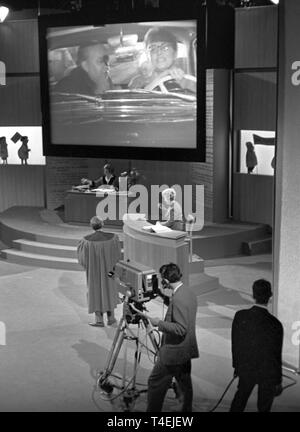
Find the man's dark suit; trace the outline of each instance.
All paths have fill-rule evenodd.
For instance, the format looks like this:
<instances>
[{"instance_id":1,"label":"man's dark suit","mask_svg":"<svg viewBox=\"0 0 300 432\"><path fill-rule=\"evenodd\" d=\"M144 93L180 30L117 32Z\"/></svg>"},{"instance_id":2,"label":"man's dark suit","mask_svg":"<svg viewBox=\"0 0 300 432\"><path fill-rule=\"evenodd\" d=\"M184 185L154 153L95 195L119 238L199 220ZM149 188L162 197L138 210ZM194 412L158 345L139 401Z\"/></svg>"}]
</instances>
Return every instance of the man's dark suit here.
<instances>
[{"instance_id":1,"label":"man's dark suit","mask_svg":"<svg viewBox=\"0 0 300 432\"><path fill-rule=\"evenodd\" d=\"M250 395L255 385L258 384L258 411L270 411L275 394L275 389L277 385L281 384L282 370L282 355L283 329L282 325L278 319L268 312L266 308L255 305L251 309L238 311L234 318L232 326L232 349L233 367L239 378L238 390L233 400L231 407L231 412L244 410Z\"/></svg>"},{"instance_id":2,"label":"man's dark suit","mask_svg":"<svg viewBox=\"0 0 300 432\"><path fill-rule=\"evenodd\" d=\"M197 299L193 292L183 285L177 289L170 302L164 321L160 321L158 325L158 329L163 332L162 343L159 351L157 360L148 381L148 412L157 412L161 411L165 395L172 382L172 378L175 377L183 393L184 398L182 411L191 411L193 394L191 378L191 359L199 356L195 330L197 306Z\"/></svg>"},{"instance_id":3,"label":"man's dark suit","mask_svg":"<svg viewBox=\"0 0 300 432\"><path fill-rule=\"evenodd\" d=\"M54 87L54 92L71 93L88 95L93 96L96 94L96 83L92 80L87 72L80 66L79 66L71 70L69 74L62 78ZM107 81L112 89L113 86L110 77L107 77Z\"/></svg>"},{"instance_id":4,"label":"man's dark suit","mask_svg":"<svg viewBox=\"0 0 300 432\"><path fill-rule=\"evenodd\" d=\"M88 74L82 67L79 66L74 69L66 76L64 77L55 85L54 90L55 92L74 93L90 95L94 95L95 93L96 84L91 80Z\"/></svg>"}]
</instances>

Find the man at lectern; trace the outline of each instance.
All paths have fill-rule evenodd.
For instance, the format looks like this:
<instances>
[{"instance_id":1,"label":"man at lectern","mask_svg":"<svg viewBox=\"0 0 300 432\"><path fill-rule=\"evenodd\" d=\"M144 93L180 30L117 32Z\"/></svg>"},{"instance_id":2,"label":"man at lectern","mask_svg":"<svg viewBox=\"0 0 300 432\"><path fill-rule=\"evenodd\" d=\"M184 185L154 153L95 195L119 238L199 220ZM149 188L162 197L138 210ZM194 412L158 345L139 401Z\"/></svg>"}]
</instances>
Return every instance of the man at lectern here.
<instances>
[{"instance_id":1,"label":"man at lectern","mask_svg":"<svg viewBox=\"0 0 300 432\"><path fill-rule=\"evenodd\" d=\"M81 183L85 185L89 185L92 188L97 188L101 186L105 187L109 187L109 186L113 188L118 189L118 182L117 178L114 173L114 167L109 163L108 163L104 165L103 170L103 176L95 180L91 180L86 178L81 178Z\"/></svg>"},{"instance_id":2,"label":"man at lectern","mask_svg":"<svg viewBox=\"0 0 300 432\"><path fill-rule=\"evenodd\" d=\"M83 238L79 243L77 249L78 259L79 263L83 266L86 271L88 290L88 313L95 313L95 322L88 323L93 326L104 327L103 314L107 312L107 324L111 325L116 321L114 317L114 310L118 303L118 294L113 281L108 277L108 273L112 270L121 257L121 250L119 238L116 234L102 232L103 221L96 216L91 219L90 224L95 232Z\"/></svg>"}]
</instances>

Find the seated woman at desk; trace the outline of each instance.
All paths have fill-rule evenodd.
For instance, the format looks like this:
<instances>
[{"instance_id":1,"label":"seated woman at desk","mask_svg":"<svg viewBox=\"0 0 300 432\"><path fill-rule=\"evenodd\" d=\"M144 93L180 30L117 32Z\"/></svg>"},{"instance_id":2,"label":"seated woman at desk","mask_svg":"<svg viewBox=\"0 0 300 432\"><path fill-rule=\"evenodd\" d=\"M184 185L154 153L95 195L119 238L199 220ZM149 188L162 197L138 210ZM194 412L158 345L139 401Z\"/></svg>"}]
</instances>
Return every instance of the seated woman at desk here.
<instances>
[{"instance_id":1,"label":"seated woman at desk","mask_svg":"<svg viewBox=\"0 0 300 432\"><path fill-rule=\"evenodd\" d=\"M104 165L103 169L103 173L104 175L99 178L95 180L92 180L84 178L81 179L81 183L85 185L89 185L91 189L92 188L98 188L101 186L105 186L103 187L109 186L118 190L118 182L117 178L114 173L114 169L112 165L108 163Z\"/></svg>"},{"instance_id":2,"label":"seated woman at desk","mask_svg":"<svg viewBox=\"0 0 300 432\"><path fill-rule=\"evenodd\" d=\"M162 192L162 196L163 202L160 207L165 213L165 218L168 219L164 222L161 222L161 224L175 230L185 231L185 224L183 220L183 217L181 205L175 200L176 196L176 191L172 188L167 188Z\"/></svg>"}]
</instances>

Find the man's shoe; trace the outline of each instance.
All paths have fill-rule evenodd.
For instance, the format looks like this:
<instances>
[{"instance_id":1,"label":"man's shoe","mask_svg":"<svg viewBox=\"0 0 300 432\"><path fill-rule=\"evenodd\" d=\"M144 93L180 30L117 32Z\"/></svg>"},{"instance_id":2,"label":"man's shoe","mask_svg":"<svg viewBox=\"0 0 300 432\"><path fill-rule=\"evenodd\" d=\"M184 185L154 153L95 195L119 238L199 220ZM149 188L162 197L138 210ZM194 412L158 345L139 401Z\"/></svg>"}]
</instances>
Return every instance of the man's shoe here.
<instances>
[{"instance_id":1,"label":"man's shoe","mask_svg":"<svg viewBox=\"0 0 300 432\"><path fill-rule=\"evenodd\" d=\"M89 323L90 326L97 327L104 327L104 322L93 322Z\"/></svg>"},{"instance_id":2,"label":"man's shoe","mask_svg":"<svg viewBox=\"0 0 300 432\"><path fill-rule=\"evenodd\" d=\"M112 325L118 321L114 318L109 318L107 321L107 325L111 326Z\"/></svg>"}]
</instances>

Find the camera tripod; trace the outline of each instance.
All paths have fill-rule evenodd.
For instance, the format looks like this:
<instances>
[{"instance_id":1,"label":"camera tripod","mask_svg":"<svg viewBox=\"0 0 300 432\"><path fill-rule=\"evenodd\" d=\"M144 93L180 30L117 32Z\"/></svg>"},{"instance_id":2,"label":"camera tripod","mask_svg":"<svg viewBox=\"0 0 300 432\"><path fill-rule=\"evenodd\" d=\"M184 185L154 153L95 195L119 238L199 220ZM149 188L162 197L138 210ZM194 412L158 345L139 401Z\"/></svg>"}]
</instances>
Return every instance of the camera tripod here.
<instances>
[{"instance_id":1,"label":"camera tripod","mask_svg":"<svg viewBox=\"0 0 300 432\"><path fill-rule=\"evenodd\" d=\"M100 387L102 391L110 395L116 386L121 391L118 397L123 393L123 399L125 406L125 411L129 411L131 406L141 393L148 391L146 390L138 390L137 387L136 377L140 360L142 346L146 347L155 357L159 348L159 344L154 334L152 326L148 318L135 312L131 312L130 304L127 297L124 299L123 314L118 325L118 326L107 361L104 371L100 373L97 382L97 387ZM134 361L132 378L128 381L126 378L126 362L127 344L125 347L125 357L122 384L120 385L113 384L109 379L112 375L113 370L124 341L135 341L135 346ZM151 349L140 340L139 335L140 328L141 329L145 330L146 334L150 339L153 349ZM129 325L130 323L139 325L137 335L130 329ZM142 311L144 307L140 306Z\"/></svg>"}]
</instances>

